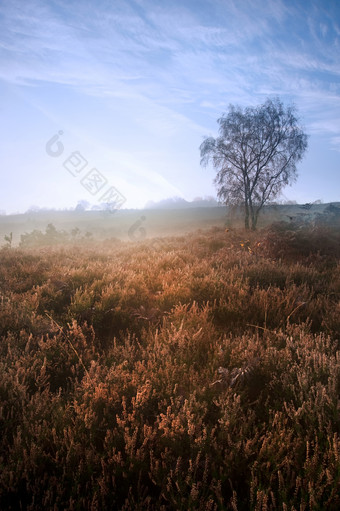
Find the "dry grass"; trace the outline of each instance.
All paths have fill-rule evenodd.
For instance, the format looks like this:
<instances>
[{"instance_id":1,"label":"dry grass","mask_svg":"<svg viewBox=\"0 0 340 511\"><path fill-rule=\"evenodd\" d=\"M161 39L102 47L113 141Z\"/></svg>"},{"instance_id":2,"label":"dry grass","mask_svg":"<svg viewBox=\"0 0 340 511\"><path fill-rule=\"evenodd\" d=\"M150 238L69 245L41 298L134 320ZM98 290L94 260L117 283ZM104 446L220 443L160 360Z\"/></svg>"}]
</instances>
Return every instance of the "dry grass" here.
<instances>
[{"instance_id":1,"label":"dry grass","mask_svg":"<svg viewBox=\"0 0 340 511\"><path fill-rule=\"evenodd\" d=\"M18 510L259 510L336 510L340 508L340 429L339 404L340 380L340 270L337 232L326 238L317 254L313 249L313 240L299 252L299 232L284 238L286 256L279 241L281 232L276 228L248 237L241 231L216 229L203 233L137 244L104 244L94 249L77 248L36 250L3 249L0 253L0 429L0 508Z\"/></svg>"}]
</instances>

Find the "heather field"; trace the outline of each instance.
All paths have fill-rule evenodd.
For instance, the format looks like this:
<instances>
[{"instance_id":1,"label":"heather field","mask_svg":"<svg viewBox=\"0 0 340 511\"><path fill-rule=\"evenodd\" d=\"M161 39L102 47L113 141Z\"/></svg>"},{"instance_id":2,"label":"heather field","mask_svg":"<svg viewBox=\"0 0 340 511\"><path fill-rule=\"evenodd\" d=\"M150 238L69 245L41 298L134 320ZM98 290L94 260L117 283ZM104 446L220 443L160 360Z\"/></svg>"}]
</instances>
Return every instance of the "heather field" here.
<instances>
[{"instance_id":1,"label":"heather field","mask_svg":"<svg viewBox=\"0 0 340 511\"><path fill-rule=\"evenodd\" d=\"M287 221L254 233L218 227L181 236L135 242L112 241L37 248L3 248L0 252L0 509L5 510L163 510L302 511L340 509L340 227L296 225Z\"/></svg>"}]
</instances>

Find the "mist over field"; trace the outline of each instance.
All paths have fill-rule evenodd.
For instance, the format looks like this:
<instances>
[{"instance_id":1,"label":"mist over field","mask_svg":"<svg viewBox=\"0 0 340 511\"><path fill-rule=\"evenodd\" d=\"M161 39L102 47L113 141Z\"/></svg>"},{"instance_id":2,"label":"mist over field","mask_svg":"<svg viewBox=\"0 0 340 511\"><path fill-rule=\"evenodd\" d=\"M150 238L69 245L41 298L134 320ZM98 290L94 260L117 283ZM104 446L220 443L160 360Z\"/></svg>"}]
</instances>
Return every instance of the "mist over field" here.
<instances>
[{"instance_id":1,"label":"mist over field","mask_svg":"<svg viewBox=\"0 0 340 511\"><path fill-rule=\"evenodd\" d=\"M2 246L6 245L5 237L12 233L12 246L20 245L29 247L27 239L32 241L32 246L47 245L54 245L58 243L75 243L81 241L91 242L107 240L134 241L143 240L147 238L160 237L183 234L215 226L223 227L243 227L243 215L242 208L229 208L206 201L204 206L199 202L190 202L185 205L178 206L177 201L169 201L161 207L156 205L151 209L110 211L106 210L98 211L31 211L24 214L0 216L0 237ZM259 219L259 227L262 228L276 221L290 222L294 219L304 222L312 221L323 215L330 204L312 204L307 210L304 205L292 204L273 204L265 207ZM46 228L51 224L60 234L59 240L51 238L36 238L38 243L34 244L34 232L46 235ZM340 207L340 203L332 203L331 207Z\"/></svg>"}]
</instances>

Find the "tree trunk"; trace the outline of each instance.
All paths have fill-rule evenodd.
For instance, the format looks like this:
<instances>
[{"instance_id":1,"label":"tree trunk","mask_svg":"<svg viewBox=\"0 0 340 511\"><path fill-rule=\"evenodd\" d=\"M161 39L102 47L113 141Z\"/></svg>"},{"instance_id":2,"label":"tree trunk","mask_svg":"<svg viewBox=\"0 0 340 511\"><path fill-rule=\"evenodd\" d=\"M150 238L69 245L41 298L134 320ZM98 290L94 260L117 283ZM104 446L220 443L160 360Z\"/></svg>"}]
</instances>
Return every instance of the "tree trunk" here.
<instances>
[{"instance_id":1,"label":"tree trunk","mask_svg":"<svg viewBox=\"0 0 340 511\"><path fill-rule=\"evenodd\" d=\"M248 230L250 229L249 222L249 217L251 221L251 230L256 230L256 215L254 210L254 206L252 202L251 198L249 198L248 209Z\"/></svg>"},{"instance_id":2,"label":"tree trunk","mask_svg":"<svg viewBox=\"0 0 340 511\"><path fill-rule=\"evenodd\" d=\"M251 230L254 231L256 230L257 218L256 212L255 214L252 208L251 215Z\"/></svg>"},{"instance_id":3,"label":"tree trunk","mask_svg":"<svg viewBox=\"0 0 340 511\"><path fill-rule=\"evenodd\" d=\"M251 216L252 223L251 228L254 232L255 231L257 227L258 216L261 208L262 208L262 206L253 208L253 206L252 205Z\"/></svg>"},{"instance_id":4,"label":"tree trunk","mask_svg":"<svg viewBox=\"0 0 340 511\"><path fill-rule=\"evenodd\" d=\"M249 210L249 206L247 200L245 203L245 228L246 230L250 230L249 215L250 217Z\"/></svg>"}]
</instances>

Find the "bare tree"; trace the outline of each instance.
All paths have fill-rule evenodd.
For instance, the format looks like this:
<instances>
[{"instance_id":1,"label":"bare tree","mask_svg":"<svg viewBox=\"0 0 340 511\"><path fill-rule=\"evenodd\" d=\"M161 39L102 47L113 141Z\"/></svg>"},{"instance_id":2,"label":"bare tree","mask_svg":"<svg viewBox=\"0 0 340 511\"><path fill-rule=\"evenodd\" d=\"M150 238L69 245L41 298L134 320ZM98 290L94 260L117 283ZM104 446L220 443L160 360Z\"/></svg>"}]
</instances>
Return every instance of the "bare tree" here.
<instances>
[{"instance_id":1,"label":"bare tree","mask_svg":"<svg viewBox=\"0 0 340 511\"><path fill-rule=\"evenodd\" d=\"M297 176L296 164L303 156L307 148L307 136L299 126L295 106L284 107L279 98L269 99L263 104L256 107L248 107L244 109L230 105L228 113L223 115L218 121L219 126L219 135L216 139L212 137L207 137L200 146L201 164L205 166L211 161L217 172L215 180L217 187L219 199L224 201L227 205L240 204L244 206L245 214L245 228L255 230L260 212L264 204L278 196L283 187L295 181Z\"/></svg>"}]
</instances>

